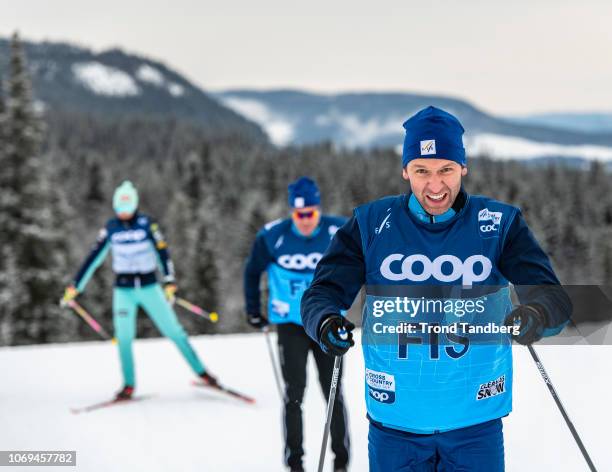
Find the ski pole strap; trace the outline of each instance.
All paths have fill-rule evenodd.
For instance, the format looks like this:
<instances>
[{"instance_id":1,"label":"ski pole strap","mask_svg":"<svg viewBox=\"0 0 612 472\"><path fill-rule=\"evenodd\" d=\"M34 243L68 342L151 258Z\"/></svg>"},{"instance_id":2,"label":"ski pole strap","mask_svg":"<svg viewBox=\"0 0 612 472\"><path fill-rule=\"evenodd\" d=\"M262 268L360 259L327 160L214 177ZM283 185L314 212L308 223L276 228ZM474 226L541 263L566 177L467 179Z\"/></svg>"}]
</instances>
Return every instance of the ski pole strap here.
<instances>
[{"instance_id":1,"label":"ski pole strap","mask_svg":"<svg viewBox=\"0 0 612 472\"><path fill-rule=\"evenodd\" d=\"M323 470L325 456L326 452L334 406L342 359L342 356L335 356L328 402L327 407L326 421L324 431L318 467L318 472L322 472Z\"/></svg>"},{"instance_id":2,"label":"ski pole strap","mask_svg":"<svg viewBox=\"0 0 612 472\"><path fill-rule=\"evenodd\" d=\"M180 297L176 297L175 302L180 306L191 312L196 315L203 317L214 323L218 321L219 315L215 312L209 312L198 306Z\"/></svg>"},{"instance_id":3,"label":"ski pole strap","mask_svg":"<svg viewBox=\"0 0 612 472\"><path fill-rule=\"evenodd\" d=\"M582 454L591 472L597 472L597 471L578 433L570 419L553 385L551 380L546 371L538 355L532 345L527 345L529 351L544 381L568 427Z\"/></svg>"},{"instance_id":4,"label":"ski pole strap","mask_svg":"<svg viewBox=\"0 0 612 472\"><path fill-rule=\"evenodd\" d=\"M67 305L71 308L96 332L103 338L107 340L111 340L112 338L106 331L79 303L74 300L67 301Z\"/></svg>"}]
</instances>

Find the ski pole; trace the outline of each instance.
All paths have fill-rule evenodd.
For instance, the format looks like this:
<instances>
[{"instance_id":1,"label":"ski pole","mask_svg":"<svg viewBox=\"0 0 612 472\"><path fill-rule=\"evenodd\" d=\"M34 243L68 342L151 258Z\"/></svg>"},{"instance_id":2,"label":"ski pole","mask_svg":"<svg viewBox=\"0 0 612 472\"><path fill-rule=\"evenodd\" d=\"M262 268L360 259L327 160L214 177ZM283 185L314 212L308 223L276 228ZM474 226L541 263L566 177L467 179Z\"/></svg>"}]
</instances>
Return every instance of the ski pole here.
<instances>
[{"instance_id":1,"label":"ski pole","mask_svg":"<svg viewBox=\"0 0 612 472\"><path fill-rule=\"evenodd\" d=\"M527 345L529 351L540 373L565 421L585 460L591 472L598 472L594 465L578 433L570 419L553 385L551 380L546 371L540 359L532 345Z\"/></svg>"},{"instance_id":2,"label":"ski pole","mask_svg":"<svg viewBox=\"0 0 612 472\"><path fill-rule=\"evenodd\" d=\"M329 395L327 407L326 421L324 431L318 467L318 472L322 472L323 468L329 435L335 400L341 365L342 357L340 356L335 356ZM343 338L348 337L347 332L342 328L339 332L340 337Z\"/></svg>"},{"instance_id":3,"label":"ski pole","mask_svg":"<svg viewBox=\"0 0 612 472\"><path fill-rule=\"evenodd\" d=\"M66 305L73 309L85 322L105 340L110 340L114 343L116 343L116 339L110 336L106 331L79 303L74 300L71 300L66 302L61 302L62 305Z\"/></svg>"},{"instance_id":4,"label":"ski pole","mask_svg":"<svg viewBox=\"0 0 612 472\"><path fill-rule=\"evenodd\" d=\"M269 329L266 325L263 329L266 341L274 375L277 387L281 400L285 399L284 398L284 389L281 382L279 373L279 369L273 352L273 349L269 334Z\"/></svg>"},{"instance_id":5,"label":"ski pole","mask_svg":"<svg viewBox=\"0 0 612 472\"><path fill-rule=\"evenodd\" d=\"M177 304L189 311L197 315L205 318L214 323L218 322L219 316L216 312L209 312L200 307L196 305L191 303L184 299L176 296L175 300Z\"/></svg>"}]
</instances>

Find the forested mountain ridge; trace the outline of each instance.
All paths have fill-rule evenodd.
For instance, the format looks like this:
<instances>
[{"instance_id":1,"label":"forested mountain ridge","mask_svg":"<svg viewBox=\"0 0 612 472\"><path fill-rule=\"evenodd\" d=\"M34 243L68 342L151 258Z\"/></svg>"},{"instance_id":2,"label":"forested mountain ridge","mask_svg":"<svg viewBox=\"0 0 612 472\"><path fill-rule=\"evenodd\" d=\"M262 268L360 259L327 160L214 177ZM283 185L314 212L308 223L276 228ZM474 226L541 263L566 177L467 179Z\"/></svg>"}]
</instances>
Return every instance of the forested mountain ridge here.
<instances>
[{"instance_id":1,"label":"forested mountain ridge","mask_svg":"<svg viewBox=\"0 0 612 472\"><path fill-rule=\"evenodd\" d=\"M100 52L94 52L86 48L65 43L51 42L25 42L23 47L28 59L28 69L34 89L34 97L39 108L43 108L52 113L59 110L87 113L105 117L133 115L173 117L177 119L193 121L218 134L240 134L265 141L265 135L257 125L224 106L185 77L157 60L127 53L120 49L112 49ZM0 38L0 77L7 75L10 55L10 41Z\"/></svg>"}]
</instances>

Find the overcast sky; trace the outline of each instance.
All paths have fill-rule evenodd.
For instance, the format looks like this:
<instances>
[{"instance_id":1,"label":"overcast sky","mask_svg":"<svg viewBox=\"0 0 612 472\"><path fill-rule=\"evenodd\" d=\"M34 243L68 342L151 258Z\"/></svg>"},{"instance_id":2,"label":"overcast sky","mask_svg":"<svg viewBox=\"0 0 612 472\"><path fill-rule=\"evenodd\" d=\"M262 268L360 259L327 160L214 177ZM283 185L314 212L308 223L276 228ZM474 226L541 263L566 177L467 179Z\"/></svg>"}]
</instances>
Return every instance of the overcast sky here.
<instances>
[{"instance_id":1,"label":"overcast sky","mask_svg":"<svg viewBox=\"0 0 612 472\"><path fill-rule=\"evenodd\" d=\"M612 111L612 0L444 0L380 0L376 1L314 0L299 3L285 0L197 0L149 1L111 0L88 2L81 0L4 0L0 22L0 34L6 36L17 28L26 39L66 40L99 50L115 46L165 62L205 89L290 87L318 91L405 91L437 93L464 98L484 109L501 115L553 111Z\"/></svg>"}]
</instances>

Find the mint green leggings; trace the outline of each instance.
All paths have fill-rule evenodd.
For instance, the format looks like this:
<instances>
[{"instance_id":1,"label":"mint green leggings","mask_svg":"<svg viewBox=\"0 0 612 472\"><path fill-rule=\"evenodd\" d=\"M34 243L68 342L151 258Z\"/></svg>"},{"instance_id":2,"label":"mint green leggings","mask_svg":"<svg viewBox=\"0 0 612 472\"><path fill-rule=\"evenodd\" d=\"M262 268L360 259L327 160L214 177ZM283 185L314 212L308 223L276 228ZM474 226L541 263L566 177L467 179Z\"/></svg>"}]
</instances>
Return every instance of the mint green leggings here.
<instances>
[{"instance_id":1,"label":"mint green leggings","mask_svg":"<svg viewBox=\"0 0 612 472\"><path fill-rule=\"evenodd\" d=\"M160 285L156 283L144 287L132 288L115 287L113 294L113 319L115 335L118 341L119 351L125 385L134 386L135 380L132 344L136 334L136 319L138 306L142 306L163 336L170 338L175 344L194 372L198 375L202 374L205 369L189 342L187 335L177 318L173 308L167 300Z\"/></svg>"}]
</instances>

